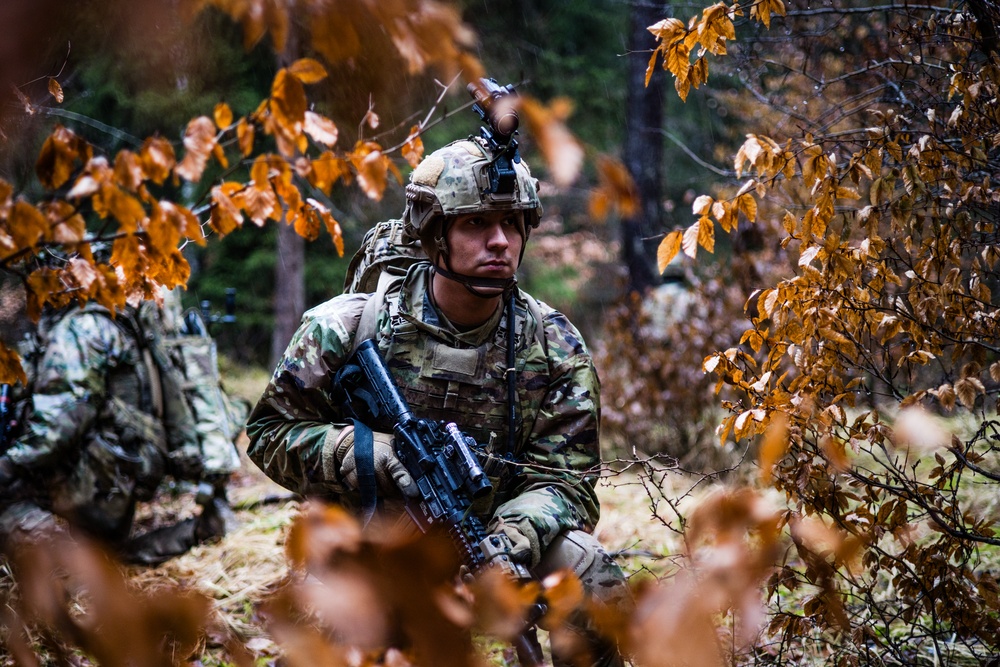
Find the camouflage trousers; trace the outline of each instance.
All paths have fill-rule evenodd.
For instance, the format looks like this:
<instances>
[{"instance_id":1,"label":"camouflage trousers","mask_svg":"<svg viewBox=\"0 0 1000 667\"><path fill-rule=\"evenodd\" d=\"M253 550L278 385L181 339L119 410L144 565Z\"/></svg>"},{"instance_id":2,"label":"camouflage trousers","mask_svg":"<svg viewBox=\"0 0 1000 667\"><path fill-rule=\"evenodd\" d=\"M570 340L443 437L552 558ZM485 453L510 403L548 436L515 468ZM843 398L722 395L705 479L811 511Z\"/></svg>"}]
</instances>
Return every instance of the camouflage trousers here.
<instances>
[{"instance_id":1,"label":"camouflage trousers","mask_svg":"<svg viewBox=\"0 0 1000 667\"><path fill-rule=\"evenodd\" d=\"M622 570L594 536L582 531L571 530L559 534L544 551L539 565L531 573L540 580L551 574L563 570L570 570L579 578L590 601L625 614L633 603L631 593ZM623 658L614 643L598 634L587 619L582 617L570 621L570 627L560 636L550 634L554 666L566 665L591 664L602 667L615 667L623 664Z\"/></svg>"},{"instance_id":2,"label":"camouflage trousers","mask_svg":"<svg viewBox=\"0 0 1000 667\"><path fill-rule=\"evenodd\" d=\"M195 545L221 537L225 532L222 501L214 501L204 506L200 514L147 532L137 536L129 537L132 513L127 517L128 521L117 535L101 535L89 530L78 528L75 532L64 520L32 501L20 501L4 506L0 505L0 555L13 553L18 547L57 536L63 536L78 532L91 539L96 538L105 544L122 562L144 565L157 565L186 552Z\"/></svg>"}]
</instances>

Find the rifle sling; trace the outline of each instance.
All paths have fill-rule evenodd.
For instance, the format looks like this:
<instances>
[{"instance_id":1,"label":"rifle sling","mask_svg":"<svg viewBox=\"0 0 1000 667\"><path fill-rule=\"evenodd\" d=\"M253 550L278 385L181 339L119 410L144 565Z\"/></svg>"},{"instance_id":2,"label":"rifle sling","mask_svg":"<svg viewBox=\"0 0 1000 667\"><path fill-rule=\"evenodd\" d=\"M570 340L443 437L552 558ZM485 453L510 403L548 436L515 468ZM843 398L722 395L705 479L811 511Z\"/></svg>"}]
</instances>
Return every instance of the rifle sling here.
<instances>
[{"instance_id":1,"label":"rifle sling","mask_svg":"<svg viewBox=\"0 0 1000 667\"><path fill-rule=\"evenodd\" d=\"M363 525L367 525L375 513L377 506L377 488L374 464L374 455L373 448L374 442L372 430L360 420L354 419L354 453L361 503L361 516Z\"/></svg>"}]
</instances>

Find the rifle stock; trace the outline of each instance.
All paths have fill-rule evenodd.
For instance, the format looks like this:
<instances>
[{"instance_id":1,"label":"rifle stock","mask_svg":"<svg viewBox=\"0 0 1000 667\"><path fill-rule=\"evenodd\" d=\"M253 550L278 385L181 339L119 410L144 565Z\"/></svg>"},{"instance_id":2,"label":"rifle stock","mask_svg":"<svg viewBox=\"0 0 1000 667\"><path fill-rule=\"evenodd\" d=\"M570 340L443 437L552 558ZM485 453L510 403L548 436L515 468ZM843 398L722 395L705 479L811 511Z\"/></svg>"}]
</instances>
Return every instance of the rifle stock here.
<instances>
[{"instance_id":1,"label":"rifle stock","mask_svg":"<svg viewBox=\"0 0 1000 667\"><path fill-rule=\"evenodd\" d=\"M423 533L437 526L442 527L450 537L464 564L474 575L487 568L498 567L516 581L527 581L533 578L525 566L510 558L510 539L501 534L490 535L472 509L473 501L491 494L492 486L473 450L474 440L460 431L456 424L419 419L412 414L374 341L369 339L359 345L352 356L337 375L336 381L356 418L374 430L393 432L396 455L411 475L419 492L418 498L406 498L406 510ZM544 602L539 600L531 608L525 629L513 642L522 665L539 665L543 660L534 625L545 612Z\"/></svg>"}]
</instances>

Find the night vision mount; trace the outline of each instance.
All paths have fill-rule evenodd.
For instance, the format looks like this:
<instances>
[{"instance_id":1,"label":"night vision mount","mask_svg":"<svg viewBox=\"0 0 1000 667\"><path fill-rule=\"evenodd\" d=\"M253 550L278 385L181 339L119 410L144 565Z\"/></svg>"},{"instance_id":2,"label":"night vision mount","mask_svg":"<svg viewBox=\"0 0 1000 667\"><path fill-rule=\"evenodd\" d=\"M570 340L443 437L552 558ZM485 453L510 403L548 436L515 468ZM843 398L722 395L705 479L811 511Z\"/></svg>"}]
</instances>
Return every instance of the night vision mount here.
<instances>
[{"instance_id":1,"label":"night vision mount","mask_svg":"<svg viewBox=\"0 0 1000 667\"><path fill-rule=\"evenodd\" d=\"M517 140L513 138L518 132L519 120L513 99L517 94L513 85L500 86L494 78L480 78L477 83L468 83L467 90L475 101L472 108L487 125L480 128L480 136L486 143L493 157L488 168L489 185L484 189L486 193L497 195L511 195L515 193L516 185L516 174L513 165L520 162Z\"/></svg>"}]
</instances>

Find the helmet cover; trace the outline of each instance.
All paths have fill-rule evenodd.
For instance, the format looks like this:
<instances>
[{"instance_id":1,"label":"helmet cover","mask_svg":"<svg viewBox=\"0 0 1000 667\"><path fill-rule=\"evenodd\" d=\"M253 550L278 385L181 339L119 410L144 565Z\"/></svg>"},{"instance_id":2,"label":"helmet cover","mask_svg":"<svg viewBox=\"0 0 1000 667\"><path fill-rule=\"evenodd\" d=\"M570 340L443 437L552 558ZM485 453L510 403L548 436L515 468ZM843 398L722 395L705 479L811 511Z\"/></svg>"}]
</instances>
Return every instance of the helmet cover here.
<instances>
[{"instance_id":1,"label":"helmet cover","mask_svg":"<svg viewBox=\"0 0 1000 667\"><path fill-rule=\"evenodd\" d=\"M490 193L488 170L492 162L481 138L470 138L451 143L426 156L410 175L411 182L406 188L407 203L403 215L406 232L410 237L423 239L426 250L430 244L426 242L440 235L440 222L443 216L454 216L483 211L519 210L524 212L525 237L531 228L538 227L542 209L537 192L537 180L532 177L526 162L520 160L512 164L515 174L513 193Z\"/></svg>"}]
</instances>

